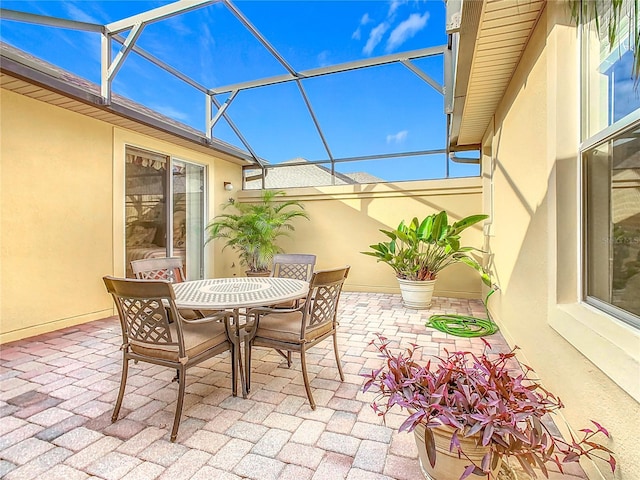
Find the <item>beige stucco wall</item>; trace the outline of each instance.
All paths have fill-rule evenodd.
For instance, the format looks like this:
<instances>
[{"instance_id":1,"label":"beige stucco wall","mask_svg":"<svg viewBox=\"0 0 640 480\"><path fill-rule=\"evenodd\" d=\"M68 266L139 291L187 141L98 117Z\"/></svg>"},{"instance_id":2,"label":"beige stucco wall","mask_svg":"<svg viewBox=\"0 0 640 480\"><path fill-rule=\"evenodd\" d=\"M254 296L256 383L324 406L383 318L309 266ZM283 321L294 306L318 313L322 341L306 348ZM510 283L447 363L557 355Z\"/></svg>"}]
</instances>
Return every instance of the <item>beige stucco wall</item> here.
<instances>
[{"instance_id":1,"label":"beige stucco wall","mask_svg":"<svg viewBox=\"0 0 640 480\"><path fill-rule=\"evenodd\" d=\"M562 414L573 430L589 426L592 418L608 428L613 437L609 445L616 453L620 467L615 479L636 479L640 470L640 443L634 427L640 417L639 397L640 380L638 331L633 329L582 304L579 297L580 248L579 173L578 151L579 101L577 87L579 83L576 31L565 18L566 11L559 2L549 2L488 131L485 139L484 180L486 188L493 182L493 198L485 198L485 204L493 217L487 241L493 255L492 269L501 290L490 300L490 308L509 344L519 346L521 358L534 368L547 388L560 396L567 407ZM583 463L590 478L612 477L605 464ZM561 416L557 421L562 428L566 428Z\"/></svg>"},{"instance_id":2,"label":"beige stucco wall","mask_svg":"<svg viewBox=\"0 0 640 480\"><path fill-rule=\"evenodd\" d=\"M207 221L221 212L221 205L230 197L249 202L258 192L241 192L241 168L237 165L208 155L140 134L2 89L0 171L1 190L0 247L0 344L108 316L114 313L112 301L105 291L101 278L108 274L123 276L125 271L124 214L124 154L126 144L207 166L208 188ZM453 220L482 211L481 181L476 178L388 184L297 189L288 189L288 197L304 202L312 221L298 220L293 237L283 239L282 246L286 252L309 252L318 255L318 269L347 264L353 266L346 289L366 291L399 292L395 277L389 267L359 253L384 238L379 229L393 228L403 219L418 218L445 208ZM466 266L456 265L442 272L436 288L436 295L479 298L482 292L478 275ZM236 256L219 242L211 242L205 247L205 276L243 275ZM480 247L482 242L481 227L464 232L463 242ZM225 191L222 184L229 181L237 188L232 192Z\"/></svg>"},{"instance_id":3,"label":"beige stucco wall","mask_svg":"<svg viewBox=\"0 0 640 480\"><path fill-rule=\"evenodd\" d=\"M109 125L78 116L68 111L3 90L0 122L2 126L0 207L1 211L1 239L0 268L2 272L0 315L3 340L49 331L67 325L104 317L110 308L101 285L101 276L113 269L112 250L112 194L111 131Z\"/></svg>"},{"instance_id":4,"label":"beige stucco wall","mask_svg":"<svg viewBox=\"0 0 640 480\"><path fill-rule=\"evenodd\" d=\"M6 342L105 317L114 313L112 300L107 294L101 279L105 274L123 275L125 268L124 231L124 144L130 144L207 166L209 191L208 217L215 215L219 204L228 196L222 187L224 180L240 186L241 168L233 163L116 127L100 121L2 89L0 115L1 135L0 160L0 343ZM210 276L215 268L216 255L209 245L205 254L205 273Z\"/></svg>"},{"instance_id":5,"label":"beige stucco wall","mask_svg":"<svg viewBox=\"0 0 640 480\"><path fill-rule=\"evenodd\" d=\"M317 268L321 269L350 264L351 270L345 286L345 290L400 293L392 268L358 252L368 250L369 245L387 239L378 229L394 229L402 220L409 221L415 216L420 218L445 209L453 222L468 215L481 213L482 205L481 183L479 178L465 178L384 184L339 186L287 189L287 199L301 200L310 216L310 221L295 219L295 232L289 237L283 238L279 245L288 253L312 253L317 255ZM452 265L440 273L436 287L435 295L463 298L481 298L481 283L477 273L465 265ZM217 274L222 276L243 274L234 255L229 256L225 250L224 264L218 266ZM482 230L479 225L463 233L462 244L482 247ZM257 191L246 191L238 195L239 201L250 201L260 195ZM231 268L233 262L237 267Z\"/></svg>"}]
</instances>

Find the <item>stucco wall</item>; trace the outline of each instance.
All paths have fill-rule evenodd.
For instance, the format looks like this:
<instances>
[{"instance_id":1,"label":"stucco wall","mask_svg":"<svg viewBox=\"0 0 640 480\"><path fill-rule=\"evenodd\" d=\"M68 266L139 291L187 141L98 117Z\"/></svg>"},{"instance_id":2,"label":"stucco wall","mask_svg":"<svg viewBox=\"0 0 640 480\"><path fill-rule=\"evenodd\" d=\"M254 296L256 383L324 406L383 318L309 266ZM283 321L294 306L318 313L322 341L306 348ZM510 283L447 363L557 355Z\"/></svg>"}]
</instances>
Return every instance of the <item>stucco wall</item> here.
<instances>
[{"instance_id":1,"label":"stucco wall","mask_svg":"<svg viewBox=\"0 0 640 480\"><path fill-rule=\"evenodd\" d=\"M225 180L240 186L241 168L233 163L116 127L100 121L2 89L0 169L0 343L10 341L113 315L113 303L102 284L102 276L109 274L123 276L125 269L124 223L124 152L126 143L207 166L209 193L206 217L215 215L219 204L228 196L222 187ZM212 246L208 246L205 255L205 275L212 275L215 268L216 256Z\"/></svg>"},{"instance_id":2,"label":"stucco wall","mask_svg":"<svg viewBox=\"0 0 640 480\"><path fill-rule=\"evenodd\" d=\"M0 314L3 338L11 338L14 332L34 334L102 317L111 312L100 277L113 269L112 219L111 200L112 191L111 132L109 125L3 90L0 122L2 126L2 173L0 193L1 222L1 243L0 266L2 273Z\"/></svg>"},{"instance_id":3,"label":"stucco wall","mask_svg":"<svg viewBox=\"0 0 640 480\"><path fill-rule=\"evenodd\" d=\"M386 184L287 189L287 198L303 201L311 220L297 219L294 224L296 230L291 236L282 240L279 245L288 253L312 253L317 255L317 269L328 268L348 264L352 266L344 289L354 291L387 292L399 293L397 281L391 268L385 264L376 262L375 258L358 253L369 249L369 245L387 239L378 229L394 229L402 220L409 221L415 216L420 218L445 209L453 222L468 215L482 213L481 183L479 178L466 178ZM478 273L464 265L453 265L440 272L434 295L464 298L481 298L481 284ZM480 226L476 226L463 233L462 244L482 247L482 230ZM216 273L223 275L243 275L235 256L224 255L225 265ZM249 201L259 196L259 192L247 191L238 195L239 201ZM233 270L230 262L234 262L236 266Z\"/></svg>"},{"instance_id":4,"label":"stucco wall","mask_svg":"<svg viewBox=\"0 0 640 480\"><path fill-rule=\"evenodd\" d=\"M112 301L105 291L101 278L107 274L123 276L125 271L124 218L124 153L127 144L207 166L208 200L206 220L221 212L221 206L230 196L246 202L260 193L241 191L241 167L232 163L130 131L17 94L3 90L1 115L2 135L1 157L0 290L0 344L114 314ZM286 252L310 252L318 255L318 268L326 268L349 263L352 267L346 289L366 291L400 292L391 268L359 253L385 238L378 229L394 228L402 219L418 218L445 208L453 220L482 211L481 180L472 178L388 184L297 189L288 189L288 197L304 201L312 221L297 220L293 237L283 239L282 246ZM455 265L441 272L435 295L480 298L482 292L478 275L465 265ZM222 251L222 242L210 242L205 249L205 276L243 275L236 256L229 250ZM463 243L480 247L482 242L481 227L476 227L464 233ZM225 191L222 184L229 181L237 188L232 192Z\"/></svg>"},{"instance_id":5,"label":"stucco wall","mask_svg":"<svg viewBox=\"0 0 640 480\"><path fill-rule=\"evenodd\" d=\"M576 32L565 17L566 10L555 2L549 2L486 135L485 151L491 153L484 158L485 184L493 183L493 197L484 202L491 208L492 222L487 240L493 255L493 270L501 291L492 297L490 307L509 343L521 347L520 357L534 368L546 387L561 397L566 406L563 415L569 427L560 416L556 421L561 428L579 429L590 425L591 418L607 426L613 437L609 444L619 460L619 471L614 478L636 479L640 470L640 442L632 425L640 418L640 411L637 394L640 381L638 332L614 319L595 312L581 303L579 298L580 254L579 166L577 147L579 143L579 76ZM587 462L583 464L590 478L611 477L606 465L598 462L597 467Z\"/></svg>"}]
</instances>

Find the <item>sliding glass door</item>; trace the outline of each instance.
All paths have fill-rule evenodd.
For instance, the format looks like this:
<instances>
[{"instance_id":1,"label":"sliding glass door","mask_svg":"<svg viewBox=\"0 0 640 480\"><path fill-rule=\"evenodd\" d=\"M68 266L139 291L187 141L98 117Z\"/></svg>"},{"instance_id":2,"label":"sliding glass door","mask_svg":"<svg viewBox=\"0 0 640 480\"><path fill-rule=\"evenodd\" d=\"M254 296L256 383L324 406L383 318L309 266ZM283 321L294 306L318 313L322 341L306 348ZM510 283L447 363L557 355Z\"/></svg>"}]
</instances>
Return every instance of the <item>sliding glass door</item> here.
<instances>
[{"instance_id":1,"label":"sliding glass door","mask_svg":"<svg viewBox=\"0 0 640 480\"><path fill-rule=\"evenodd\" d=\"M173 241L174 255L178 254L184 258L185 273L188 280L204 278L204 167L186 162L175 160L173 164L172 184L173 188Z\"/></svg>"},{"instance_id":2,"label":"sliding glass door","mask_svg":"<svg viewBox=\"0 0 640 480\"><path fill-rule=\"evenodd\" d=\"M125 216L126 226L125 235L127 276L132 277L130 262L138 259L176 256L182 259L187 279L196 279L203 278L204 272L203 249L204 241L204 189L205 167L133 147L127 147L125 170L126 183L125 192Z\"/></svg>"}]
</instances>

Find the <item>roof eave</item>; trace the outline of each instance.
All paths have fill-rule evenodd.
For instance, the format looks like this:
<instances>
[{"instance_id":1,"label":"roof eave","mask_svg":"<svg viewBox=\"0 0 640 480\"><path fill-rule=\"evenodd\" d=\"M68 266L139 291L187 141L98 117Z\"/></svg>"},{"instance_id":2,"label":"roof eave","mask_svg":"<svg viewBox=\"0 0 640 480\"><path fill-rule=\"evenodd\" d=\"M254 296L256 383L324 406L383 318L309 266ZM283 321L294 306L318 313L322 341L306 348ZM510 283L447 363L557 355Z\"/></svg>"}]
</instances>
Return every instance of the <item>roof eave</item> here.
<instances>
[{"instance_id":1,"label":"roof eave","mask_svg":"<svg viewBox=\"0 0 640 480\"><path fill-rule=\"evenodd\" d=\"M100 95L93 93L79 85L74 84L62 76L55 70L46 68L46 64L33 62L28 58L16 54L4 46L0 44L0 72L48 90L65 96L135 122L161 132L175 136L194 144L211 150L211 153L230 161L244 165L257 164L249 153L226 144L210 139L187 126L174 121L165 121L160 116L145 112L145 107L134 108L134 103L130 106L123 103L116 97L112 98L111 104L106 105Z\"/></svg>"},{"instance_id":2,"label":"roof eave","mask_svg":"<svg viewBox=\"0 0 640 480\"><path fill-rule=\"evenodd\" d=\"M449 140L449 151L458 151L479 148L492 118L520 61L524 51L544 9L545 0L531 0L526 3L497 0L482 0L462 2L461 24L459 33L453 33L453 43L457 45L457 54L455 58L454 95L453 110L450 121ZM490 78L486 77L488 70L492 72ZM500 51L501 55L494 55Z\"/></svg>"}]
</instances>

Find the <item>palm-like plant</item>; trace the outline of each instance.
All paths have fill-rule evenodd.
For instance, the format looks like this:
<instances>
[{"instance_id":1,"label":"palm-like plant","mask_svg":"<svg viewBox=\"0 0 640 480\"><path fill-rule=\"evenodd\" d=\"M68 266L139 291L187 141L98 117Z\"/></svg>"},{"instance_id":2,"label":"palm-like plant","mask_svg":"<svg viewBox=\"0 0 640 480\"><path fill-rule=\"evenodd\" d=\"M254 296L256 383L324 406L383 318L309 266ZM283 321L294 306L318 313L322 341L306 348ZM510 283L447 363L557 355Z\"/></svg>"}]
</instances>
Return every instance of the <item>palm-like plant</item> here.
<instances>
[{"instance_id":1,"label":"palm-like plant","mask_svg":"<svg viewBox=\"0 0 640 480\"><path fill-rule=\"evenodd\" d=\"M476 249L472 247L464 247L460 245L460 236L462 231L487 218L487 215L474 215L466 217L450 225L446 211L442 211L436 214L429 215L422 220L415 218L407 225L403 220L395 230L379 230L391 239L387 242L370 245L372 251L360 252L374 257L392 267L397 277L401 279L417 281L435 280L438 273L450 264L461 262L473 268L479 272L484 283L490 286L490 279L480 264L468 253Z\"/></svg>"},{"instance_id":2,"label":"palm-like plant","mask_svg":"<svg viewBox=\"0 0 640 480\"><path fill-rule=\"evenodd\" d=\"M274 255L283 251L276 243L277 239L294 231L292 220L298 217L310 218L302 203L294 200L278 201L276 197L285 196L284 191L264 190L259 203L240 203L231 199L223 205L223 209L232 208L236 209L235 213L226 213L216 216L207 227L208 237L207 242L219 238L227 239L224 248L230 247L239 254L241 264L247 267L249 272L268 272Z\"/></svg>"}]
</instances>

